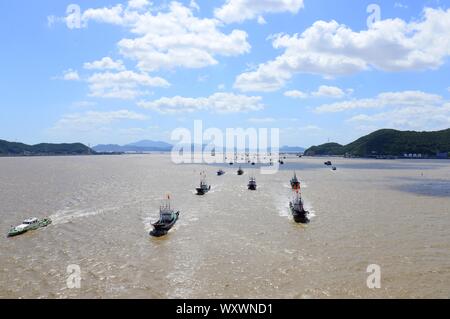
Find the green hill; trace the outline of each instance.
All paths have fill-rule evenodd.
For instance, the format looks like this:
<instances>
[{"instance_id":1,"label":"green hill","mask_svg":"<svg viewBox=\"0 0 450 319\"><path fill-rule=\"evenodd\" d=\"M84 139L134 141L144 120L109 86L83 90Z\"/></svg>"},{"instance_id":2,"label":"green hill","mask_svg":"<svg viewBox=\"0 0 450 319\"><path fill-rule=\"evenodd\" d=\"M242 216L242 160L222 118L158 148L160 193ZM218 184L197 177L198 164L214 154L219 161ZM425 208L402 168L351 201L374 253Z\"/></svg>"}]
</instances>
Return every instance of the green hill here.
<instances>
[{"instance_id":1,"label":"green hill","mask_svg":"<svg viewBox=\"0 0 450 319\"><path fill-rule=\"evenodd\" d=\"M46 155L85 155L95 153L88 147L80 143L68 144L48 144L44 143L35 145L29 145L21 143L11 142L0 140L0 156L19 156Z\"/></svg>"},{"instance_id":2,"label":"green hill","mask_svg":"<svg viewBox=\"0 0 450 319\"><path fill-rule=\"evenodd\" d=\"M403 154L421 154L424 156L431 157L435 156L439 153L450 153L450 129L440 131L430 132L401 131L389 129L382 129L365 136L345 146L334 143L329 143L318 146L314 146L306 150L305 155L313 156L318 155L343 155L347 154L353 156L361 157L376 156L403 156Z\"/></svg>"}]
</instances>

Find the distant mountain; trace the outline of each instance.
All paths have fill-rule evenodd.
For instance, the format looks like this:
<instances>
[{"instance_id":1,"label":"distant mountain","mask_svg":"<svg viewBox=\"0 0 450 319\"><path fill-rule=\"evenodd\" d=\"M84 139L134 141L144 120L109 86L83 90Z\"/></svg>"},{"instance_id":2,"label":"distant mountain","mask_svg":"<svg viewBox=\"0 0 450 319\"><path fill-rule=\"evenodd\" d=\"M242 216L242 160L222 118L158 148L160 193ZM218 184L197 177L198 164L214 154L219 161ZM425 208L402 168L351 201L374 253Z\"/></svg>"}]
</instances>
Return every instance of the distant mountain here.
<instances>
[{"instance_id":1,"label":"distant mountain","mask_svg":"<svg viewBox=\"0 0 450 319\"><path fill-rule=\"evenodd\" d=\"M125 145L108 144L104 145L98 145L92 148L97 152L109 153L118 152L126 153L129 152L137 153L154 152L168 152L172 150L172 145L164 142L147 140L143 140L138 142Z\"/></svg>"},{"instance_id":2,"label":"distant mountain","mask_svg":"<svg viewBox=\"0 0 450 319\"><path fill-rule=\"evenodd\" d=\"M169 152L173 150L173 145L165 142L148 140L141 141L124 145L111 144L99 145L92 147L97 152L109 153L116 152L120 152L124 153L129 152L143 153L148 152ZM284 146L280 148L280 152L293 153L297 153L304 152L305 148L301 147L296 147ZM192 152L195 149L204 149L208 144L201 145L189 144L176 145L180 148L184 148L185 151L191 149ZM223 150L221 148L217 148L217 152L221 152ZM238 151L236 147L234 151ZM244 149L239 151L245 151Z\"/></svg>"},{"instance_id":3,"label":"distant mountain","mask_svg":"<svg viewBox=\"0 0 450 319\"><path fill-rule=\"evenodd\" d=\"M335 143L329 143L318 146L313 146L305 151L305 155L343 155L347 154L353 156L361 157L380 156L402 156L405 154L422 154L423 156L432 157L441 154L450 153L450 129L439 131L429 132L401 131L390 129L382 129L365 136L345 146Z\"/></svg>"},{"instance_id":4,"label":"distant mountain","mask_svg":"<svg viewBox=\"0 0 450 319\"><path fill-rule=\"evenodd\" d=\"M29 145L21 143L13 142L9 142L4 140L0 140L0 156L22 156L45 155L85 155L94 153L94 151L88 147L83 144L79 143L67 144L51 144L45 143L34 145Z\"/></svg>"},{"instance_id":5,"label":"distant mountain","mask_svg":"<svg viewBox=\"0 0 450 319\"><path fill-rule=\"evenodd\" d=\"M292 146L282 146L279 151L283 153L303 153L305 150L306 149L302 147Z\"/></svg>"},{"instance_id":6,"label":"distant mountain","mask_svg":"<svg viewBox=\"0 0 450 319\"><path fill-rule=\"evenodd\" d=\"M142 140L142 141L137 142L125 145L125 146L130 147L150 148L167 149L172 149L173 146L170 144L165 142L157 141L146 140Z\"/></svg>"},{"instance_id":7,"label":"distant mountain","mask_svg":"<svg viewBox=\"0 0 450 319\"><path fill-rule=\"evenodd\" d=\"M93 147L93 150L97 152L104 153L121 153L126 152L123 150L123 146L118 145L114 144L107 144L103 145L98 145Z\"/></svg>"}]
</instances>

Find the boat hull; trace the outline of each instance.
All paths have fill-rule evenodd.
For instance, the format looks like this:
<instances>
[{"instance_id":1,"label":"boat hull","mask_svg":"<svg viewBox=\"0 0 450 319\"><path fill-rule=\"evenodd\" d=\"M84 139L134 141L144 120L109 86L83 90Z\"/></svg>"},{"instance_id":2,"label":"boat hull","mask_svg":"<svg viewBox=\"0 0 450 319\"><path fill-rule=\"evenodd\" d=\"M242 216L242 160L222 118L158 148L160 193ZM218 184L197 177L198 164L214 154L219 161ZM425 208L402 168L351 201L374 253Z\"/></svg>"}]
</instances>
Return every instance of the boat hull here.
<instances>
[{"instance_id":1,"label":"boat hull","mask_svg":"<svg viewBox=\"0 0 450 319\"><path fill-rule=\"evenodd\" d=\"M162 224L163 223L157 223L151 225L155 228L150 232L150 234L151 236L156 237L160 237L165 236L176 223L179 218L179 213L178 211L175 215L175 217L170 223L166 223Z\"/></svg>"},{"instance_id":2,"label":"boat hull","mask_svg":"<svg viewBox=\"0 0 450 319\"><path fill-rule=\"evenodd\" d=\"M27 230L17 231L10 231L7 236L8 237L13 237L21 235L27 232L28 232L28 228Z\"/></svg>"},{"instance_id":3,"label":"boat hull","mask_svg":"<svg viewBox=\"0 0 450 319\"><path fill-rule=\"evenodd\" d=\"M310 221L308 217L309 213L309 212L303 209L301 210L297 210L293 207L292 203L290 203L290 207L291 213L295 222L301 224L308 224Z\"/></svg>"},{"instance_id":4,"label":"boat hull","mask_svg":"<svg viewBox=\"0 0 450 319\"><path fill-rule=\"evenodd\" d=\"M197 195L201 196L206 194L210 191L211 187L210 185L207 189L199 188L196 189L197 193Z\"/></svg>"}]
</instances>

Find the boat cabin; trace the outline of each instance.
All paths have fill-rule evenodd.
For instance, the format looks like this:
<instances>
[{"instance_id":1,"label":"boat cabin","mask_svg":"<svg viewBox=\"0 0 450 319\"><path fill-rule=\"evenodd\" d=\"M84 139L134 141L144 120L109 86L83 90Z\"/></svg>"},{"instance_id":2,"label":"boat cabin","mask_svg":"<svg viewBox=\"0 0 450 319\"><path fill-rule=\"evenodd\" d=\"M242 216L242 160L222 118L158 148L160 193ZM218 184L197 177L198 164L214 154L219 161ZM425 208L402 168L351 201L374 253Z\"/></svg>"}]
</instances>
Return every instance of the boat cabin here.
<instances>
[{"instance_id":1,"label":"boat cabin","mask_svg":"<svg viewBox=\"0 0 450 319\"><path fill-rule=\"evenodd\" d=\"M38 219L36 218L32 218L25 220L23 223L23 224L28 225L32 225L38 223Z\"/></svg>"}]
</instances>

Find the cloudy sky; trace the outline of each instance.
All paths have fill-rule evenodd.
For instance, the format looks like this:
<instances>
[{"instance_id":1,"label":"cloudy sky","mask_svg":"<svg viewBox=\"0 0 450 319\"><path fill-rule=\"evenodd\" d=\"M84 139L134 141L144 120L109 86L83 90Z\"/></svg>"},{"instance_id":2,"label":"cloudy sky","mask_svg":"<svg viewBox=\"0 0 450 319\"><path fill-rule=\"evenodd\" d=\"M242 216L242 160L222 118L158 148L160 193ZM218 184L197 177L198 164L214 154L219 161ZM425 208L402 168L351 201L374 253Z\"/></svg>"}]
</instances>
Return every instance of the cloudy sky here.
<instances>
[{"instance_id":1,"label":"cloudy sky","mask_svg":"<svg viewBox=\"0 0 450 319\"><path fill-rule=\"evenodd\" d=\"M2 43L0 54L0 139L30 143L49 142L117 143L121 144L146 139L170 141L171 130L180 127L192 128L195 119L203 119L205 128L270 127L281 128L281 144L307 146L333 140L343 144L379 128L436 130L450 127L450 1L428 0L419 1L369 0L231 0L209 1L86 0L54 1L5 0L0 3L0 36Z\"/></svg>"}]
</instances>

